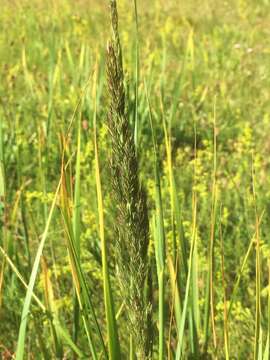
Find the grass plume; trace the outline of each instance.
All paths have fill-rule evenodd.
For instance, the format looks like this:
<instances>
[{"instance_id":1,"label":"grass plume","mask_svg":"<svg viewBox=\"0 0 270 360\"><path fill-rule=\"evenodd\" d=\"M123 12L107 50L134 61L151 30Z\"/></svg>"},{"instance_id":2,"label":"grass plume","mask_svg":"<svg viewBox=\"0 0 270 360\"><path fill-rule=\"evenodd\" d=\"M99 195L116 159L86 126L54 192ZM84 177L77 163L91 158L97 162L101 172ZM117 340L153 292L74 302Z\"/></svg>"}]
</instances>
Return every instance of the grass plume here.
<instances>
[{"instance_id":1,"label":"grass plume","mask_svg":"<svg viewBox=\"0 0 270 360\"><path fill-rule=\"evenodd\" d=\"M143 291L147 275L147 255L149 239L149 225L146 198L146 194L139 180L138 160L133 137L125 110L125 97L124 78L120 40L118 30L118 18L116 1L110 0L110 6L112 29L112 38L107 47L107 78L110 103L108 114L108 122L111 139L112 148L111 177L114 201L116 205L117 259L121 291L125 302L130 323L129 328L133 329L133 338L135 345L135 351L138 359L147 359L150 355L150 342L148 318L151 310L150 306L145 299Z\"/></svg>"}]
</instances>

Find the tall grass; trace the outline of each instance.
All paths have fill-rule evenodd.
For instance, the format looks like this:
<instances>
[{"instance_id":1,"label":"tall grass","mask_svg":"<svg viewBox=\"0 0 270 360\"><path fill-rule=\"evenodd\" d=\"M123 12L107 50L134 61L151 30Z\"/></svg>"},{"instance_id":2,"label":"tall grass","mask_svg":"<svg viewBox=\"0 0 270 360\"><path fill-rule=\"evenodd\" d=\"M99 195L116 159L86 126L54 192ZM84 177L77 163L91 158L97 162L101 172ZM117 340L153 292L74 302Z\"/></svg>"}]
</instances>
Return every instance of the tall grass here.
<instances>
[{"instance_id":1,"label":"tall grass","mask_svg":"<svg viewBox=\"0 0 270 360\"><path fill-rule=\"evenodd\" d=\"M159 160L157 148L156 137L154 129L151 105L148 94L147 86L145 83L147 101L149 110L149 116L150 124L152 135L154 155L155 159L154 165L155 169L155 204L156 212L154 218L153 225L156 261L158 282L159 291L158 295L159 303L159 314L158 318L159 320L158 324L159 330L159 359L163 359L165 352L165 319L164 296L165 264L165 234L164 227L163 210L161 188L160 179Z\"/></svg>"},{"instance_id":2,"label":"tall grass","mask_svg":"<svg viewBox=\"0 0 270 360\"><path fill-rule=\"evenodd\" d=\"M105 239L104 219L103 198L102 194L100 173L99 158L97 139L96 120L96 99L94 104L94 140L95 154L96 182L98 203L99 223L99 228L101 244L102 258L102 267L103 283L104 297L106 317L107 325L107 329L109 348L109 355L110 359L120 358L121 354L118 334L118 330L116 322L115 311L115 307L113 299L111 284L108 265L108 246ZM94 88L93 95L95 99L96 97L96 74L95 72ZM96 70L97 73L97 67Z\"/></svg>"},{"instance_id":3,"label":"tall grass","mask_svg":"<svg viewBox=\"0 0 270 360\"><path fill-rule=\"evenodd\" d=\"M122 295L126 307L135 346L135 353L139 359L148 359L151 353L151 348L148 321L151 308L144 296L144 289L147 277L148 259L149 230L146 194L139 180L138 160L135 147L134 138L129 126L125 105L124 75L122 61L122 54L118 30L118 18L116 1L111 0L110 5L112 32L112 38L107 47L107 74L108 90L110 98L110 106L108 116L108 123L112 147L111 174L112 189L116 215L116 259Z\"/></svg>"},{"instance_id":4,"label":"tall grass","mask_svg":"<svg viewBox=\"0 0 270 360\"><path fill-rule=\"evenodd\" d=\"M0 35L0 53L4 64L1 68L0 105L0 357L4 359L127 359L133 360L168 359L269 359L270 340L269 185L269 118L267 50L265 46L265 24L269 22L269 5L267 1L254 3L229 1L219 6L206 0L200 8L194 0L181 4L157 0L154 5L137 1L93 0L91 4L61 0L56 3L25 0L19 4L15 1L4 6L0 18L6 41Z\"/></svg>"}]
</instances>

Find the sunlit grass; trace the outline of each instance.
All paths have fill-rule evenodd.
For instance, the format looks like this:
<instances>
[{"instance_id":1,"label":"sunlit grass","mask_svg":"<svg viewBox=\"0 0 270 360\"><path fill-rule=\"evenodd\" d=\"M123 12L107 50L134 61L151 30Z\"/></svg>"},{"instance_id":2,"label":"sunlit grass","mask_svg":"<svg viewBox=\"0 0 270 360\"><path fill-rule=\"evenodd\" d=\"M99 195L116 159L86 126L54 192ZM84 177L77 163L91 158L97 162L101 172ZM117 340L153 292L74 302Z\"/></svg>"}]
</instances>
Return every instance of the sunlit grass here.
<instances>
[{"instance_id":1,"label":"sunlit grass","mask_svg":"<svg viewBox=\"0 0 270 360\"><path fill-rule=\"evenodd\" d=\"M19 1L3 1L1 11L0 58L0 258L0 352L2 358L23 358L164 359L268 359L270 337L269 246L270 180L269 173L270 87L268 36L269 4L268 0L215 2L211 0L178 2L158 0L150 2L118 0L119 28L111 30L109 1L54 1ZM118 31L122 50L123 72L118 41Z\"/></svg>"}]
</instances>

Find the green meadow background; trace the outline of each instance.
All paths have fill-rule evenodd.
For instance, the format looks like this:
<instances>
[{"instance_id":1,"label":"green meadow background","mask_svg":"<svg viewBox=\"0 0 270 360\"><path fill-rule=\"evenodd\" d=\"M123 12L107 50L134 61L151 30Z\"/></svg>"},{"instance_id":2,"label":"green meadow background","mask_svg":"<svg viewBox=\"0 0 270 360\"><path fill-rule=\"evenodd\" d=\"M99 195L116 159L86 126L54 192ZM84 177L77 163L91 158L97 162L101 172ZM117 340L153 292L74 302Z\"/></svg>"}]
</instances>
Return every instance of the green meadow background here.
<instances>
[{"instance_id":1,"label":"green meadow background","mask_svg":"<svg viewBox=\"0 0 270 360\"><path fill-rule=\"evenodd\" d=\"M149 267L151 275L153 359L247 359L269 359L270 333L270 237L270 2L266 0L200 0L159 0L137 1L137 27L133 0L118 0L119 30L122 46L128 114L139 159L141 180L147 190L150 227ZM107 122L108 96L106 81L106 48L111 29L108 2L104 0L21 0L0 0L0 25L0 352L3 359L13 359L17 350L17 359L52 359L93 358L90 343L94 343L98 359L106 358L106 349L111 335L107 330L104 302L104 276L102 272L102 240L104 235L122 359L134 359L129 324L119 289L115 251L115 209L111 194L109 161L111 154ZM89 296L101 335L86 305L79 311L74 289L78 286L83 288L85 282ZM159 211L165 242L162 265L157 261L155 253L160 250L155 238ZM59 195L58 187L64 153L67 160L68 188L66 195ZM164 284L163 316L160 305L160 272ZM71 256L72 240L77 244L78 264ZM150 120L153 124L156 144L154 148ZM156 197L157 184L161 194L161 204ZM86 332L92 333L90 342ZM74 237L68 235L72 229Z\"/></svg>"}]
</instances>

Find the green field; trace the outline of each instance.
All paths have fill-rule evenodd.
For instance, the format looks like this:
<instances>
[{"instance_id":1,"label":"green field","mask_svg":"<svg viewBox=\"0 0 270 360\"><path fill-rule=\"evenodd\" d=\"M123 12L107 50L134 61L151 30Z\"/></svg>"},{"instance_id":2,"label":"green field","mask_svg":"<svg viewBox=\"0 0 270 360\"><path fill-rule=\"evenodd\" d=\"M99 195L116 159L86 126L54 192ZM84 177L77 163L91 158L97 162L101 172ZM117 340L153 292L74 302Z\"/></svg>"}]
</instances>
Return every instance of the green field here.
<instances>
[{"instance_id":1,"label":"green field","mask_svg":"<svg viewBox=\"0 0 270 360\"><path fill-rule=\"evenodd\" d=\"M147 0L117 0L119 28L113 0L0 0L0 25L0 359L103 359L118 360L209 359L270 360L270 237L270 0Z\"/></svg>"}]
</instances>

